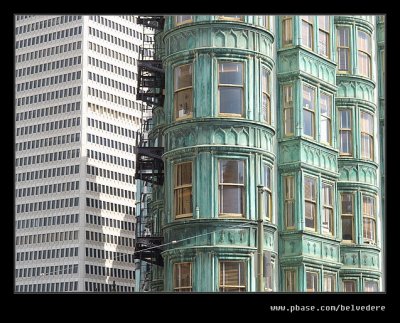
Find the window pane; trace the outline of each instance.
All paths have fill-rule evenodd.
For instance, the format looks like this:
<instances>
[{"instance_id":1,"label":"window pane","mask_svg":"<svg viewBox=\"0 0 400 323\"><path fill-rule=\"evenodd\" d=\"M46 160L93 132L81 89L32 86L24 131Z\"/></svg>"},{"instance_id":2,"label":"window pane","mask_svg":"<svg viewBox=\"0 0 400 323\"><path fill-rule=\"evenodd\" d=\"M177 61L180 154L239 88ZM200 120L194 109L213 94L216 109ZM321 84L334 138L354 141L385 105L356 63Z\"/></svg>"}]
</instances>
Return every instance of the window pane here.
<instances>
[{"instance_id":1,"label":"window pane","mask_svg":"<svg viewBox=\"0 0 400 323\"><path fill-rule=\"evenodd\" d=\"M192 263L179 263L174 265L174 290L177 291L192 291L192 275L191 273Z\"/></svg>"},{"instance_id":2,"label":"window pane","mask_svg":"<svg viewBox=\"0 0 400 323\"><path fill-rule=\"evenodd\" d=\"M236 88L220 87L219 91L220 97L220 113L242 114L243 92L243 88Z\"/></svg>"},{"instance_id":3,"label":"window pane","mask_svg":"<svg viewBox=\"0 0 400 323\"><path fill-rule=\"evenodd\" d=\"M242 261L221 261L219 271L220 269L219 277L220 291L246 291L246 278L245 263Z\"/></svg>"},{"instance_id":4,"label":"window pane","mask_svg":"<svg viewBox=\"0 0 400 323\"><path fill-rule=\"evenodd\" d=\"M181 186L187 184L191 184L192 182L192 165L191 161L186 163L176 165L176 186Z\"/></svg>"},{"instance_id":5,"label":"window pane","mask_svg":"<svg viewBox=\"0 0 400 323\"><path fill-rule=\"evenodd\" d=\"M348 47L349 47L350 42L349 39L349 33L350 29L347 27L339 27L337 28L338 34L338 42L339 46Z\"/></svg>"},{"instance_id":6,"label":"window pane","mask_svg":"<svg viewBox=\"0 0 400 323\"><path fill-rule=\"evenodd\" d=\"M175 68L175 90L177 90L183 88L192 86L192 64L188 64L180 66L179 66Z\"/></svg>"},{"instance_id":7,"label":"window pane","mask_svg":"<svg viewBox=\"0 0 400 323\"><path fill-rule=\"evenodd\" d=\"M319 28L327 31L329 30L329 23L330 17L328 16L318 16L318 18Z\"/></svg>"},{"instance_id":8,"label":"window pane","mask_svg":"<svg viewBox=\"0 0 400 323\"><path fill-rule=\"evenodd\" d=\"M294 270L286 270L285 273L285 290L288 292L292 292L296 291L296 271Z\"/></svg>"},{"instance_id":9,"label":"window pane","mask_svg":"<svg viewBox=\"0 0 400 323\"><path fill-rule=\"evenodd\" d=\"M306 46L307 47L312 48L313 34L313 28L311 24L305 21L302 21L302 45Z\"/></svg>"},{"instance_id":10,"label":"window pane","mask_svg":"<svg viewBox=\"0 0 400 323\"><path fill-rule=\"evenodd\" d=\"M356 292L356 282L352 280L345 280L347 281L343 281L344 291L345 292Z\"/></svg>"},{"instance_id":11,"label":"window pane","mask_svg":"<svg viewBox=\"0 0 400 323\"><path fill-rule=\"evenodd\" d=\"M349 49L347 48L338 48L338 58L339 60L338 67L340 71L348 71L349 69Z\"/></svg>"},{"instance_id":12,"label":"window pane","mask_svg":"<svg viewBox=\"0 0 400 323\"><path fill-rule=\"evenodd\" d=\"M306 272L307 290L307 292L314 292L318 291L318 273L310 272Z\"/></svg>"},{"instance_id":13,"label":"window pane","mask_svg":"<svg viewBox=\"0 0 400 323\"><path fill-rule=\"evenodd\" d=\"M348 240L352 241L353 239L353 218L351 217L342 217L342 239L344 240Z\"/></svg>"},{"instance_id":14,"label":"window pane","mask_svg":"<svg viewBox=\"0 0 400 323\"><path fill-rule=\"evenodd\" d=\"M340 116L340 127L342 128L351 129L351 111L349 110L339 110Z\"/></svg>"},{"instance_id":15,"label":"window pane","mask_svg":"<svg viewBox=\"0 0 400 323\"><path fill-rule=\"evenodd\" d=\"M314 115L312 112L305 110L304 111L304 116L303 114L304 122L304 128L303 130L304 134L309 136L312 137L314 136L313 126L314 122Z\"/></svg>"},{"instance_id":16,"label":"window pane","mask_svg":"<svg viewBox=\"0 0 400 323\"><path fill-rule=\"evenodd\" d=\"M342 209L342 214L353 214L353 195L351 194L342 194L342 206L341 211Z\"/></svg>"},{"instance_id":17,"label":"window pane","mask_svg":"<svg viewBox=\"0 0 400 323\"><path fill-rule=\"evenodd\" d=\"M190 187L188 188L177 189L175 192L175 197L176 215L192 213L192 188Z\"/></svg>"},{"instance_id":18,"label":"window pane","mask_svg":"<svg viewBox=\"0 0 400 323\"><path fill-rule=\"evenodd\" d=\"M373 116L368 113L361 112L361 131L371 135L373 134Z\"/></svg>"},{"instance_id":19,"label":"window pane","mask_svg":"<svg viewBox=\"0 0 400 323\"><path fill-rule=\"evenodd\" d=\"M367 281L366 280L365 285L364 291L367 292L378 292L378 282L374 281Z\"/></svg>"},{"instance_id":20,"label":"window pane","mask_svg":"<svg viewBox=\"0 0 400 323\"><path fill-rule=\"evenodd\" d=\"M243 83L243 64L241 63L236 63L228 62L226 63L219 63L219 84L227 84L242 85Z\"/></svg>"},{"instance_id":21,"label":"window pane","mask_svg":"<svg viewBox=\"0 0 400 323\"><path fill-rule=\"evenodd\" d=\"M178 15L180 16L176 16L176 23L178 24L190 21L192 20L192 16L190 15Z\"/></svg>"},{"instance_id":22,"label":"window pane","mask_svg":"<svg viewBox=\"0 0 400 323\"><path fill-rule=\"evenodd\" d=\"M175 117L177 118L190 117L192 116L193 108L193 94L192 89L187 89L175 93Z\"/></svg>"},{"instance_id":23,"label":"window pane","mask_svg":"<svg viewBox=\"0 0 400 323\"><path fill-rule=\"evenodd\" d=\"M328 57L329 55L329 34L323 31L319 31L319 41L318 46L319 54Z\"/></svg>"},{"instance_id":24,"label":"window pane","mask_svg":"<svg viewBox=\"0 0 400 323\"><path fill-rule=\"evenodd\" d=\"M309 200L315 201L316 193L316 183L315 179L308 177L306 177L304 178L305 182L305 198Z\"/></svg>"},{"instance_id":25,"label":"window pane","mask_svg":"<svg viewBox=\"0 0 400 323\"><path fill-rule=\"evenodd\" d=\"M314 88L309 87L304 85L303 88L303 107L308 108L306 109L314 110L315 98L315 92Z\"/></svg>"},{"instance_id":26,"label":"window pane","mask_svg":"<svg viewBox=\"0 0 400 323\"><path fill-rule=\"evenodd\" d=\"M244 184L244 161L242 160L221 160L219 161L220 169L220 183L239 183Z\"/></svg>"},{"instance_id":27,"label":"window pane","mask_svg":"<svg viewBox=\"0 0 400 323\"><path fill-rule=\"evenodd\" d=\"M336 291L336 276L334 275L329 274L325 274L324 277L324 291L328 292L332 292Z\"/></svg>"},{"instance_id":28,"label":"window pane","mask_svg":"<svg viewBox=\"0 0 400 323\"><path fill-rule=\"evenodd\" d=\"M225 185L220 187L220 213L224 213L243 214L243 187Z\"/></svg>"},{"instance_id":29,"label":"window pane","mask_svg":"<svg viewBox=\"0 0 400 323\"><path fill-rule=\"evenodd\" d=\"M292 32L292 18L290 17L288 18L284 17L282 22L283 28L283 45L288 45L292 43L292 37L293 39Z\"/></svg>"},{"instance_id":30,"label":"window pane","mask_svg":"<svg viewBox=\"0 0 400 323\"><path fill-rule=\"evenodd\" d=\"M358 33L358 50L361 50L365 52L369 53L371 52L370 37L368 34L363 31L359 30Z\"/></svg>"}]
</instances>

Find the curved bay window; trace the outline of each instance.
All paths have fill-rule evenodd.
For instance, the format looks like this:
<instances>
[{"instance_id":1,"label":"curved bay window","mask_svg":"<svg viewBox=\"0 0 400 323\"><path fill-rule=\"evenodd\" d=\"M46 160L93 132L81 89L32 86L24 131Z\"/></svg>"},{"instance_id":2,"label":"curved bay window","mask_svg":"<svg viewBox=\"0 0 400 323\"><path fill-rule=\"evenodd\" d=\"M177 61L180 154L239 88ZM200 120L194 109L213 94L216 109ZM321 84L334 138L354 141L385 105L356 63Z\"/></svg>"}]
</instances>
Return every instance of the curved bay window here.
<instances>
[{"instance_id":1,"label":"curved bay window","mask_svg":"<svg viewBox=\"0 0 400 323\"><path fill-rule=\"evenodd\" d=\"M186 118L189 118L193 116L193 98L192 75L192 64L187 64L176 67L174 71L174 104L175 120Z\"/></svg>"},{"instance_id":2,"label":"curved bay window","mask_svg":"<svg viewBox=\"0 0 400 323\"><path fill-rule=\"evenodd\" d=\"M322 186L323 206L322 233L326 233L332 235L334 234L334 214L333 207L334 203L333 202L333 186L327 183L323 183Z\"/></svg>"},{"instance_id":3,"label":"curved bay window","mask_svg":"<svg viewBox=\"0 0 400 323\"><path fill-rule=\"evenodd\" d=\"M341 26L337 28L337 60L338 72L350 72L350 28Z\"/></svg>"},{"instance_id":4,"label":"curved bay window","mask_svg":"<svg viewBox=\"0 0 400 323\"><path fill-rule=\"evenodd\" d=\"M357 40L358 48L358 71L360 75L370 78L372 77L371 72L371 36L365 32L360 30L358 30L358 36Z\"/></svg>"},{"instance_id":5,"label":"curved bay window","mask_svg":"<svg viewBox=\"0 0 400 323\"><path fill-rule=\"evenodd\" d=\"M263 164L263 181L264 189L267 189L266 190L263 195L264 201L264 211L265 217L268 221L272 222L272 195L271 174L271 168L267 165Z\"/></svg>"},{"instance_id":6,"label":"curved bay window","mask_svg":"<svg viewBox=\"0 0 400 323\"><path fill-rule=\"evenodd\" d=\"M219 292L242 292L246 291L246 276L245 261L219 261Z\"/></svg>"},{"instance_id":7,"label":"curved bay window","mask_svg":"<svg viewBox=\"0 0 400 323\"><path fill-rule=\"evenodd\" d=\"M351 156L352 154L352 125L351 110L349 109L342 109L340 110L339 111L339 125L340 147L340 155L346 155Z\"/></svg>"},{"instance_id":8,"label":"curved bay window","mask_svg":"<svg viewBox=\"0 0 400 323\"><path fill-rule=\"evenodd\" d=\"M314 230L316 230L316 206L317 202L316 185L316 179L311 177L305 176L304 179L304 185L305 207L305 227Z\"/></svg>"},{"instance_id":9,"label":"curved bay window","mask_svg":"<svg viewBox=\"0 0 400 323\"><path fill-rule=\"evenodd\" d=\"M331 145L332 141L332 126L331 128L332 120L332 97L329 95L325 93L321 92L320 99L321 118L320 123L320 141L328 144Z\"/></svg>"},{"instance_id":10,"label":"curved bay window","mask_svg":"<svg viewBox=\"0 0 400 323\"><path fill-rule=\"evenodd\" d=\"M373 139L374 127L373 116L370 114L365 112L361 112L361 157L366 159L373 160L374 150L374 137Z\"/></svg>"},{"instance_id":11,"label":"curved bay window","mask_svg":"<svg viewBox=\"0 0 400 323\"><path fill-rule=\"evenodd\" d=\"M187 162L175 165L175 176L174 195L174 199L175 217L178 218L188 217L192 216L192 162Z\"/></svg>"},{"instance_id":12,"label":"curved bay window","mask_svg":"<svg viewBox=\"0 0 400 323\"><path fill-rule=\"evenodd\" d=\"M375 198L371 196L363 195L363 235L364 243L370 243L375 244L376 242L376 217Z\"/></svg>"},{"instance_id":13,"label":"curved bay window","mask_svg":"<svg viewBox=\"0 0 400 323\"><path fill-rule=\"evenodd\" d=\"M175 24L178 25L192 22L193 20L193 16L191 15L177 15L179 16L175 16Z\"/></svg>"},{"instance_id":14,"label":"curved bay window","mask_svg":"<svg viewBox=\"0 0 400 323\"><path fill-rule=\"evenodd\" d=\"M318 47L318 52L319 54L328 58L330 57L330 45L329 47L330 39L330 17L328 16L318 16Z\"/></svg>"},{"instance_id":15,"label":"curved bay window","mask_svg":"<svg viewBox=\"0 0 400 323\"><path fill-rule=\"evenodd\" d=\"M174 280L173 278L174 285L173 289L177 292L188 292L192 291L192 263L190 262L185 262L181 263L175 263L174 266Z\"/></svg>"},{"instance_id":16,"label":"curved bay window","mask_svg":"<svg viewBox=\"0 0 400 323\"><path fill-rule=\"evenodd\" d=\"M301 16L301 44L306 47L313 49L313 20L314 22L313 16Z\"/></svg>"},{"instance_id":17,"label":"curved bay window","mask_svg":"<svg viewBox=\"0 0 400 323\"><path fill-rule=\"evenodd\" d=\"M271 123L271 97L270 92L271 94L270 87L270 72L266 68L262 68L262 107L263 121L270 125Z\"/></svg>"},{"instance_id":18,"label":"curved bay window","mask_svg":"<svg viewBox=\"0 0 400 323\"><path fill-rule=\"evenodd\" d=\"M243 80L243 63L235 62L220 62L219 65L219 113L224 115L243 116L243 93L244 89Z\"/></svg>"},{"instance_id":19,"label":"curved bay window","mask_svg":"<svg viewBox=\"0 0 400 323\"><path fill-rule=\"evenodd\" d=\"M244 215L245 193L245 176L244 172L245 164L245 160L221 159L219 162L219 211L220 215L224 215L239 216Z\"/></svg>"},{"instance_id":20,"label":"curved bay window","mask_svg":"<svg viewBox=\"0 0 400 323\"><path fill-rule=\"evenodd\" d=\"M314 88L307 85L303 85L303 134L310 137L315 138L315 90Z\"/></svg>"}]
</instances>

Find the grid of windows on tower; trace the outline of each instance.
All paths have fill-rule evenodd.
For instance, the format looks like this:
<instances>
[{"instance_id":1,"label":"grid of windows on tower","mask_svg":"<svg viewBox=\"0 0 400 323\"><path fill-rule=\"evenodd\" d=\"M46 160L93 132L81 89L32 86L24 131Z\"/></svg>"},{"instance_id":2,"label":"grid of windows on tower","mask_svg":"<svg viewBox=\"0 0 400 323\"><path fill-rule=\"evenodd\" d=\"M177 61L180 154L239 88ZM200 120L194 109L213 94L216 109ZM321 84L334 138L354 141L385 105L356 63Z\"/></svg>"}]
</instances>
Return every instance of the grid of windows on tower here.
<instances>
[{"instance_id":1,"label":"grid of windows on tower","mask_svg":"<svg viewBox=\"0 0 400 323\"><path fill-rule=\"evenodd\" d=\"M117 119L119 123L126 122L127 122L131 125L133 124L131 123L140 124L141 119L130 114L128 114L106 107L96 104L89 102L88 104L88 108L91 112L102 115L104 114L105 116ZM133 108L135 108L135 105L137 110L142 109L143 105L139 104L135 101L132 107Z\"/></svg>"},{"instance_id":2,"label":"grid of windows on tower","mask_svg":"<svg viewBox=\"0 0 400 323\"><path fill-rule=\"evenodd\" d=\"M16 34L23 34L42 29L60 25L71 22L81 20L83 16L77 15L67 15L65 16L60 16L40 21L32 23L30 23L17 27L16 28ZM17 16L16 19L17 21L21 20L21 17L34 17L32 16Z\"/></svg>"},{"instance_id":3,"label":"grid of windows on tower","mask_svg":"<svg viewBox=\"0 0 400 323\"><path fill-rule=\"evenodd\" d=\"M73 134L69 134L63 135L32 140L21 142L15 144L16 150L17 151L23 151L32 149L36 149L44 147L49 147L58 145L65 144L75 143L80 141L80 133L71 133Z\"/></svg>"},{"instance_id":4,"label":"grid of windows on tower","mask_svg":"<svg viewBox=\"0 0 400 323\"><path fill-rule=\"evenodd\" d=\"M120 38L108 33L102 31L95 28L89 27L89 35L91 35L97 37L114 44L129 50L139 53L139 46Z\"/></svg>"},{"instance_id":5,"label":"grid of windows on tower","mask_svg":"<svg viewBox=\"0 0 400 323\"><path fill-rule=\"evenodd\" d=\"M120 252L111 251L102 249L90 248L86 247L85 250L86 254L85 252L86 257L95 258L99 259L116 261L130 263L134 263L134 258L133 254L131 254Z\"/></svg>"},{"instance_id":6,"label":"grid of windows on tower","mask_svg":"<svg viewBox=\"0 0 400 323\"><path fill-rule=\"evenodd\" d=\"M53 70L62 69L67 68L65 67L70 67L81 64L82 60L82 56L74 56L76 57L72 57L59 60L51 62L44 63L21 68L16 70L14 75L18 78L19 77L27 76L39 73L53 71Z\"/></svg>"},{"instance_id":7,"label":"grid of windows on tower","mask_svg":"<svg viewBox=\"0 0 400 323\"><path fill-rule=\"evenodd\" d=\"M71 198L60 199L54 200L50 200L44 201L19 204L16 205L16 213L34 212L64 208L73 207L79 206L79 197L73 197Z\"/></svg>"},{"instance_id":8,"label":"grid of windows on tower","mask_svg":"<svg viewBox=\"0 0 400 323\"><path fill-rule=\"evenodd\" d=\"M90 158L121 166L126 167L132 169L134 168L134 161L123 158L108 154L88 149L87 150L87 156Z\"/></svg>"},{"instance_id":9,"label":"grid of windows on tower","mask_svg":"<svg viewBox=\"0 0 400 323\"><path fill-rule=\"evenodd\" d=\"M80 111L80 102L74 102L70 103L66 103L54 106L36 109L33 110L16 113L16 121L18 121L29 120L46 116L59 114L64 113L68 113L76 111Z\"/></svg>"},{"instance_id":10,"label":"grid of windows on tower","mask_svg":"<svg viewBox=\"0 0 400 323\"><path fill-rule=\"evenodd\" d=\"M87 142L93 143L107 147L123 151L132 154L134 153L134 147L131 145L118 141L103 137L89 133L87 133Z\"/></svg>"},{"instance_id":11,"label":"grid of windows on tower","mask_svg":"<svg viewBox=\"0 0 400 323\"><path fill-rule=\"evenodd\" d=\"M102 16L89 16L89 20L91 20L99 23L115 30L125 34L131 37L134 37L138 39L142 40L142 33L113 21Z\"/></svg>"},{"instance_id":12,"label":"grid of windows on tower","mask_svg":"<svg viewBox=\"0 0 400 323\"><path fill-rule=\"evenodd\" d=\"M82 41L75 41L77 42L72 42L65 44L45 48L29 52L16 55L15 60L16 62L20 63L31 60L40 59L42 58L60 54L67 53L71 51L73 51L78 50L82 48Z\"/></svg>"},{"instance_id":13,"label":"grid of windows on tower","mask_svg":"<svg viewBox=\"0 0 400 323\"><path fill-rule=\"evenodd\" d=\"M134 246L134 239L126 237L113 235L111 234L107 234L100 232L86 230L86 240L88 241L99 242L104 243L117 244L121 246L132 247Z\"/></svg>"},{"instance_id":14,"label":"grid of windows on tower","mask_svg":"<svg viewBox=\"0 0 400 323\"><path fill-rule=\"evenodd\" d=\"M112 291L121 292L132 292L134 291L134 287L124 285L114 284L106 284L97 282L85 281L85 291L104 292L114 292Z\"/></svg>"},{"instance_id":15,"label":"grid of windows on tower","mask_svg":"<svg viewBox=\"0 0 400 323\"><path fill-rule=\"evenodd\" d=\"M36 196L49 194L63 192L68 192L72 191L79 190L79 181L71 181L73 182L52 183L52 184L33 186L15 189L15 197L19 197Z\"/></svg>"},{"instance_id":16,"label":"grid of windows on tower","mask_svg":"<svg viewBox=\"0 0 400 323\"><path fill-rule=\"evenodd\" d=\"M134 231L134 226L133 222L125 221L116 219L108 218L108 217L91 214L86 214L86 223L89 224L112 227L115 228L128 231Z\"/></svg>"},{"instance_id":17,"label":"grid of windows on tower","mask_svg":"<svg viewBox=\"0 0 400 323\"><path fill-rule=\"evenodd\" d=\"M114 180L121 181L127 183L133 184L135 183L134 178L133 176L117 172L111 170L105 169L99 167L88 165L87 166L87 174L90 175L98 176Z\"/></svg>"},{"instance_id":18,"label":"grid of windows on tower","mask_svg":"<svg viewBox=\"0 0 400 323\"><path fill-rule=\"evenodd\" d=\"M40 35L25 39L17 41L16 42L16 49L19 49L31 46L45 43L60 39L67 38L79 35L82 33L82 26L78 26L80 27L76 27L65 29L58 31Z\"/></svg>"},{"instance_id":19,"label":"grid of windows on tower","mask_svg":"<svg viewBox=\"0 0 400 323\"><path fill-rule=\"evenodd\" d=\"M86 274L93 275L105 276L114 277L120 279L126 279L133 280L135 275L135 271L123 269L112 267L113 268L102 266L93 265L85 264Z\"/></svg>"},{"instance_id":20,"label":"grid of windows on tower","mask_svg":"<svg viewBox=\"0 0 400 323\"><path fill-rule=\"evenodd\" d=\"M91 207L97 209L107 210L109 211L121 213L128 215L135 215L135 210L133 207L107 201L99 200L101 199L86 198L86 206Z\"/></svg>"},{"instance_id":21,"label":"grid of windows on tower","mask_svg":"<svg viewBox=\"0 0 400 323\"><path fill-rule=\"evenodd\" d=\"M47 233L16 236L16 245L26 245L37 244L41 243L54 242L71 241L78 240L78 230L74 231L62 231Z\"/></svg>"},{"instance_id":22,"label":"grid of windows on tower","mask_svg":"<svg viewBox=\"0 0 400 323\"><path fill-rule=\"evenodd\" d=\"M39 284L41 283L35 284L20 284L16 285L16 292L58 292L77 291L78 289L78 281L67 281L67 282L45 283Z\"/></svg>"},{"instance_id":23,"label":"grid of windows on tower","mask_svg":"<svg viewBox=\"0 0 400 323\"><path fill-rule=\"evenodd\" d=\"M61 120L53 121L45 123L30 125L31 126L20 127L16 129L16 136L30 135L34 133L46 132L49 131L66 128L78 126L80 125L80 117L76 117L78 118L73 118Z\"/></svg>"},{"instance_id":24,"label":"grid of windows on tower","mask_svg":"<svg viewBox=\"0 0 400 323\"><path fill-rule=\"evenodd\" d=\"M25 229L42 227L51 226L71 224L79 223L79 214L66 214L64 215L50 216L31 219L24 219L16 221L16 229ZM42 238L43 240L43 235Z\"/></svg>"},{"instance_id":25,"label":"grid of windows on tower","mask_svg":"<svg viewBox=\"0 0 400 323\"><path fill-rule=\"evenodd\" d=\"M78 264L67 264L65 265L45 266L37 267L33 267L19 268L15 269L15 278L26 278L42 276L69 275L78 273Z\"/></svg>"},{"instance_id":26,"label":"grid of windows on tower","mask_svg":"<svg viewBox=\"0 0 400 323\"><path fill-rule=\"evenodd\" d=\"M113 195L118 197L130 199L134 199L135 193L132 191L126 190L118 187L105 185L103 184L90 181L86 181L86 189L89 191L96 192Z\"/></svg>"},{"instance_id":27,"label":"grid of windows on tower","mask_svg":"<svg viewBox=\"0 0 400 323\"><path fill-rule=\"evenodd\" d=\"M87 117L87 122L88 126L92 127L109 132L119 135L124 136L130 139L135 139L135 131L119 126L105 122L96 119L88 118Z\"/></svg>"},{"instance_id":28,"label":"grid of windows on tower","mask_svg":"<svg viewBox=\"0 0 400 323\"><path fill-rule=\"evenodd\" d=\"M17 106L21 106L26 105L39 103L47 101L65 98L81 94L81 86L77 86L79 87L73 87L54 91L28 96L16 99Z\"/></svg>"},{"instance_id":29,"label":"grid of windows on tower","mask_svg":"<svg viewBox=\"0 0 400 323\"><path fill-rule=\"evenodd\" d=\"M45 169L27 172L17 173L16 176L16 181L19 182L34 180L38 179L55 177L67 175L79 174L79 169L80 165L73 165L69 166L57 167Z\"/></svg>"},{"instance_id":30,"label":"grid of windows on tower","mask_svg":"<svg viewBox=\"0 0 400 323\"><path fill-rule=\"evenodd\" d=\"M130 83L132 80L138 79L137 77L137 73L133 73L135 72L120 67L90 56L88 56L88 64L94 66L112 73L114 73L122 76L128 78L129 78ZM135 59L133 61L135 64Z\"/></svg>"},{"instance_id":31,"label":"grid of windows on tower","mask_svg":"<svg viewBox=\"0 0 400 323\"><path fill-rule=\"evenodd\" d=\"M126 84L104 76L88 71L88 79L101 84L126 92L130 94L136 94L136 88Z\"/></svg>"},{"instance_id":32,"label":"grid of windows on tower","mask_svg":"<svg viewBox=\"0 0 400 323\"><path fill-rule=\"evenodd\" d=\"M88 87L88 95L105 100L109 101L110 102L125 106L132 109L134 108L135 102L131 100L112 94L101 90L90 87Z\"/></svg>"},{"instance_id":33,"label":"grid of windows on tower","mask_svg":"<svg viewBox=\"0 0 400 323\"><path fill-rule=\"evenodd\" d=\"M89 50L92 50L100 54L108 56L111 58L118 60L127 64L134 65L136 65L136 58L132 57L109 48L89 41L88 46ZM100 67L100 62L99 65ZM136 76L137 78L137 73Z\"/></svg>"},{"instance_id":34,"label":"grid of windows on tower","mask_svg":"<svg viewBox=\"0 0 400 323\"><path fill-rule=\"evenodd\" d=\"M71 150L67 150L49 153L30 156L20 157L22 158L16 158L15 164L17 168L18 167L30 165L36 165L49 162L55 161L72 159L79 158L80 156L80 149L73 149Z\"/></svg>"},{"instance_id":35,"label":"grid of windows on tower","mask_svg":"<svg viewBox=\"0 0 400 323\"><path fill-rule=\"evenodd\" d=\"M53 76L35 80L25 82L16 84L16 91L19 92L25 91L38 88L45 87L58 84L69 82L81 79L81 71L75 71L77 72L66 73Z\"/></svg>"},{"instance_id":36,"label":"grid of windows on tower","mask_svg":"<svg viewBox=\"0 0 400 323\"><path fill-rule=\"evenodd\" d=\"M16 255L16 261L26 261L46 259L54 259L63 258L78 257L78 247L72 247L70 248L66 248L50 249L33 251L17 252Z\"/></svg>"}]
</instances>

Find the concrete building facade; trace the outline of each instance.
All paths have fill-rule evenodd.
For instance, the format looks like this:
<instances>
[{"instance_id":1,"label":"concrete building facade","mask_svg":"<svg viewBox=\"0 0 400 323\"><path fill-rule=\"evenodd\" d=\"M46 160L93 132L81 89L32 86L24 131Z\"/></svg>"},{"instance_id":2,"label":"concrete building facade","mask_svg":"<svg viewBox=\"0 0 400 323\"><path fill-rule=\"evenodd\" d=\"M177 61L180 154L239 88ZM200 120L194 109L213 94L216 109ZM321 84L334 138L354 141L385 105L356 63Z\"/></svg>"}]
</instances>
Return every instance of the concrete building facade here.
<instances>
[{"instance_id":1,"label":"concrete building facade","mask_svg":"<svg viewBox=\"0 0 400 323\"><path fill-rule=\"evenodd\" d=\"M65 16L16 15L15 20L15 121L16 137L15 146L15 236L16 240L15 261L15 292L104 292L113 290L127 292L134 291L134 271L133 266L135 207L136 194L135 181L135 139L140 128L142 103L136 100L137 80L137 61L142 40L142 26L137 25L135 16Z\"/></svg>"}]
</instances>

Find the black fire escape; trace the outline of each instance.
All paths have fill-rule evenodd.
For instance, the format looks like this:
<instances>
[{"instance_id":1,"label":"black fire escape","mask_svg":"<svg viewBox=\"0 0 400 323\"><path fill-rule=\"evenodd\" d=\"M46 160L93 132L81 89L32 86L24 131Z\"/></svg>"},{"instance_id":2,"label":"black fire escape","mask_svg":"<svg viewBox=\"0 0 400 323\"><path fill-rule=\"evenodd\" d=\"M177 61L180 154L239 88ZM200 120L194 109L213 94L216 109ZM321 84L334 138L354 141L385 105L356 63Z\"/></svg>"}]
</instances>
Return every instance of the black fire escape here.
<instances>
[{"instance_id":1,"label":"black fire escape","mask_svg":"<svg viewBox=\"0 0 400 323\"><path fill-rule=\"evenodd\" d=\"M156 228L151 210L149 209L148 204L151 200L150 196L151 188L155 185L163 185L164 177L164 164L162 159L162 155L164 151L163 147L156 147L149 137L149 132L152 128L151 112L155 108L163 105L164 97L164 73L162 62L157 55L158 50L155 45L155 34L163 30L164 22L164 17L160 16L139 16L137 23L143 25L143 45L140 49L138 64L138 89L136 99L143 101L142 108L142 118L141 131L136 140L136 169L135 178L142 181L142 187L140 207L140 211L137 217L136 229L135 258L147 263L146 267L147 271L146 276L150 273L152 265L163 266L163 260L161 256L161 249L159 246L164 242L160 232Z\"/></svg>"}]
</instances>

